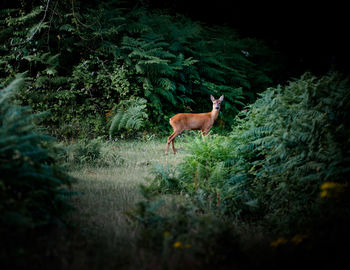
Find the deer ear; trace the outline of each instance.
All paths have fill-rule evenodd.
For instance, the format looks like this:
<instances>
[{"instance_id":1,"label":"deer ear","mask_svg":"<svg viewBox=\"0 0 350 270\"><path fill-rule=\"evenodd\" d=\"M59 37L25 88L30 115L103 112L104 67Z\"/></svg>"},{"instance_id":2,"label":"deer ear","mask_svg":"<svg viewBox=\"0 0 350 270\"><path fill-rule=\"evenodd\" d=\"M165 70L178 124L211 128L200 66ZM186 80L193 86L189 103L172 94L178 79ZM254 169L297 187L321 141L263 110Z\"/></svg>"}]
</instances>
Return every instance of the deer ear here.
<instances>
[{"instance_id":1,"label":"deer ear","mask_svg":"<svg viewBox=\"0 0 350 270\"><path fill-rule=\"evenodd\" d=\"M224 97L224 95L222 95L219 99L221 103L223 101Z\"/></svg>"},{"instance_id":2,"label":"deer ear","mask_svg":"<svg viewBox=\"0 0 350 270\"><path fill-rule=\"evenodd\" d=\"M214 103L215 99L211 94L210 96L211 99Z\"/></svg>"}]
</instances>

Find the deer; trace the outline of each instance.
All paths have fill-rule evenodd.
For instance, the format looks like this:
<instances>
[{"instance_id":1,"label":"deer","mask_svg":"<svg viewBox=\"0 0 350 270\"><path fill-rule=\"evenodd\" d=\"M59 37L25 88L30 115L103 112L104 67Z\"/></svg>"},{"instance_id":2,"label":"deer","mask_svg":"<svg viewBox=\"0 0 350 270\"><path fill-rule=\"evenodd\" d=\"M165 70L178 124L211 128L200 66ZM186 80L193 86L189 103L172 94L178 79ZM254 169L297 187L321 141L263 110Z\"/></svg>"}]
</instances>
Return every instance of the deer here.
<instances>
[{"instance_id":1,"label":"deer","mask_svg":"<svg viewBox=\"0 0 350 270\"><path fill-rule=\"evenodd\" d=\"M168 151L170 143L172 144L172 149L175 156L176 153L174 142L175 138L185 130L200 130L202 135L203 136L207 135L209 131L213 125L219 114L221 103L224 98L223 94L219 99L215 99L211 94L210 98L213 104L212 112L202 113L179 113L174 116L170 118L169 122L173 129L173 133L168 137L167 142L165 155L168 155Z\"/></svg>"}]
</instances>

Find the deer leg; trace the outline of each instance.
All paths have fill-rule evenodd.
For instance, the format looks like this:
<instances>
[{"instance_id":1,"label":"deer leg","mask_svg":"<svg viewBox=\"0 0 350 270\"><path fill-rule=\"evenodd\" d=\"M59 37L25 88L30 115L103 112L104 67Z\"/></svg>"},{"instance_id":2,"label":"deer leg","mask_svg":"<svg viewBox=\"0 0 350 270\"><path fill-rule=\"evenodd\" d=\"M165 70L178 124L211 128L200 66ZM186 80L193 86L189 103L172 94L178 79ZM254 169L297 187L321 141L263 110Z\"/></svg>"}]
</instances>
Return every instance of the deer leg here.
<instances>
[{"instance_id":1,"label":"deer leg","mask_svg":"<svg viewBox=\"0 0 350 270\"><path fill-rule=\"evenodd\" d=\"M172 145L173 153L176 154L175 145L174 147L174 142L175 138L171 141Z\"/></svg>"},{"instance_id":2,"label":"deer leg","mask_svg":"<svg viewBox=\"0 0 350 270\"><path fill-rule=\"evenodd\" d=\"M171 135L171 141L172 145L173 153L176 154L175 146L174 145L174 141L175 139L182 131L175 130L174 132L175 133Z\"/></svg>"},{"instance_id":3,"label":"deer leg","mask_svg":"<svg viewBox=\"0 0 350 270\"><path fill-rule=\"evenodd\" d=\"M176 154L175 146L174 145L174 141L175 139L182 131L175 130L171 136L169 136L167 144L167 150L171 141L172 145L173 153ZM167 152L166 153L167 155Z\"/></svg>"},{"instance_id":4,"label":"deer leg","mask_svg":"<svg viewBox=\"0 0 350 270\"><path fill-rule=\"evenodd\" d=\"M166 153L164 154L168 155L168 151L170 143L172 143L172 148L175 155L174 141L175 137L179 135L182 132L174 131L168 138L167 142Z\"/></svg>"},{"instance_id":5,"label":"deer leg","mask_svg":"<svg viewBox=\"0 0 350 270\"><path fill-rule=\"evenodd\" d=\"M168 155L169 144L170 144L172 136L175 134L175 131L168 137L167 142L165 155Z\"/></svg>"},{"instance_id":6,"label":"deer leg","mask_svg":"<svg viewBox=\"0 0 350 270\"><path fill-rule=\"evenodd\" d=\"M201 132L202 138L208 134L208 130L201 130Z\"/></svg>"}]
</instances>

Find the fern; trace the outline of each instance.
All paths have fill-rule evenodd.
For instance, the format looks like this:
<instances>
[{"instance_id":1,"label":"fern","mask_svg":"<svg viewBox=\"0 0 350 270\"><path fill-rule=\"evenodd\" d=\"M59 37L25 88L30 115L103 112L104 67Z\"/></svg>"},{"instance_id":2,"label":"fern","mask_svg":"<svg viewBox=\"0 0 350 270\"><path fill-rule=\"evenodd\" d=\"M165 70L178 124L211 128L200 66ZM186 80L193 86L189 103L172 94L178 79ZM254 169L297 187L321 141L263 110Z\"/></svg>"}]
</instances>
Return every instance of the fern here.
<instances>
[{"instance_id":1,"label":"fern","mask_svg":"<svg viewBox=\"0 0 350 270\"><path fill-rule=\"evenodd\" d=\"M73 122L88 126L87 119L103 119L106 111L110 111L115 100L123 100L127 95L146 99L154 112L150 117L152 128L159 129L168 123L163 120L176 112L193 110L203 111L209 109L207 99L209 94L216 96L225 95L221 125L229 128L231 120L250 98L254 98L254 92L267 84L269 73L265 71L265 60L268 55L266 47L256 45L257 41L242 39L231 29L225 28L209 27L180 15L172 16L163 11L153 11L138 7L131 9L129 4L112 0L99 2L93 1L82 5L82 1L74 1L67 6L65 1L46 1L44 7L30 6L22 2L14 5L19 9L0 12L0 40L5 44L1 48L0 69L3 85L7 84L10 77L14 74L29 70L31 85L30 90L21 92L21 102L32 106L35 111L44 111L50 109L52 115L45 117L45 124L54 133L67 123ZM99 122L97 126L89 130L104 136L108 131ZM56 77L67 78L63 85L57 85ZM255 62L255 57L259 57L259 66ZM242 50L249 53L243 54Z\"/></svg>"},{"instance_id":2,"label":"fern","mask_svg":"<svg viewBox=\"0 0 350 270\"><path fill-rule=\"evenodd\" d=\"M132 99L120 102L117 107L115 115L112 119L111 124L109 131L110 136L114 135L114 134L123 130L130 131L137 131L143 126L145 121L148 117L146 110L146 100L141 98Z\"/></svg>"},{"instance_id":3,"label":"fern","mask_svg":"<svg viewBox=\"0 0 350 270\"><path fill-rule=\"evenodd\" d=\"M348 139L349 131L349 81L336 74L317 78L305 73L299 80L292 81L288 86L267 89L254 104L249 106L236 117L233 131L229 138L217 137L204 140L192 140L189 149L190 153L180 165L180 179L184 186L184 191L194 196L196 186L209 199L207 207L215 203L219 195L226 214L239 218L258 218L263 225L266 220L276 230L285 233L308 226L310 219L298 220L301 215L317 216L323 207L320 201L320 187L324 180L348 185L350 166ZM344 214L345 205L338 205Z\"/></svg>"},{"instance_id":4,"label":"fern","mask_svg":"<svg viewBox=\"0 0 350 270\"><path fill-rule=\"evenodd\" d=\"M53 138L38 133L34 123L41 116L32 114L28 108L18 106L13 104L13 99L24 83L23 75L19 75L4 89L0 90L0 160L2 161L0 166L1 172L0 183L1 187L0 206L0 234L3 236L9 233L51 224L62 218L65 212L71 208L64 199L71 193L66 188L73 180L61 170L57 165L52 152L52 143Z\"/></svg>"}]
</instances>

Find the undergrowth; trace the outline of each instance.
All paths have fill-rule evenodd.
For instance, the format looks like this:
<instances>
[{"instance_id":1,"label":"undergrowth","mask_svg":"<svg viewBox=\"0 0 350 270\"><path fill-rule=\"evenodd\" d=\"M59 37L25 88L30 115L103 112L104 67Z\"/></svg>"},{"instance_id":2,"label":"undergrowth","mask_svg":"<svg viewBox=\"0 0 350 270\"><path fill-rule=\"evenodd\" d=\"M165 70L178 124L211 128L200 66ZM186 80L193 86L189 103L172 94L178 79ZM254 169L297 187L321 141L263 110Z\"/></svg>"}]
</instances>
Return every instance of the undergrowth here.
<instances>
[{"instance_id":1,"label":"undergrowth","mask_svg":"<svg viewBox=\"0 0 350 270\"><path fill-rule=\"evenodd\" d=\"M0 235L1 239L0 256L0 264L6 268L12 269L16 267L26 265L29 254L36 254L32 245L32 240L40 237L53 228L64 227L68 223L67 214L73 207L67 202L73 193L69 190L73 180L59 164L56 158L53 144L54 138L41 134L38 130L36 123L43 117L39 114L33 114L29 108L20 106L16 104L14 97L24 84L24 77L19 75L8 86L0 91L0 202Z\"/></svg>"},{"instance_id":2,"label":"undergrowth","mask_svg":"<svg viewBox=\"0 0 350 270\"><path fill-rule=\"evenodd\" d=\"M200 246L200 238L209 234L214 240L230 226L235 225L238 237L227 234L229 244L217 246L214 254L223 248L230 249L233 245L231 239L247 257L274 267L280 267L281 259L294 262L285 267L298 267L304 260L311 265L322 265L317 261L317 256L328 256L323 265L339 265L344 262L344 248L350 236L346 228L350 223L349 200L349 172L350 168L349 145L349 115L350 103L349 80L338 74L332 74L319 78L306 74L299 79L292 81L287 85L267 89L256 102L249 106L237 116L230 137L213 136L202 139L198 137L188 141L189 154L177 168L178 173L174 173L165 167L158 167L149 187L144 188L147 200L136 211L135 217L142 217L141 224L148 233L145 242L157 241L152 234L179 229L175 234L173 246L176 250L176 239L185 239L193 246ZM190 200L192 204L172 210L166 216L159 216L152 206L157 199L156 194L180 194ZM207 220L206 229L202 232L197 226L205 215L213 216L223 224L220 229L211 226L212 220ZM253 243L258 242L265 248L259 256L251 244L244 245L242 239L248 239L247 234L263 235L263 237L251 237L249 241ZM240 227L248 227L245 233L239 232ZM211 251L203 247L204 252L209 255ZM279 259L275 257L276 253L281 255ZM170 224L177 224L173 229ZM182 222L179 226L178 219Z\"/></svg>"}]
</instances>

